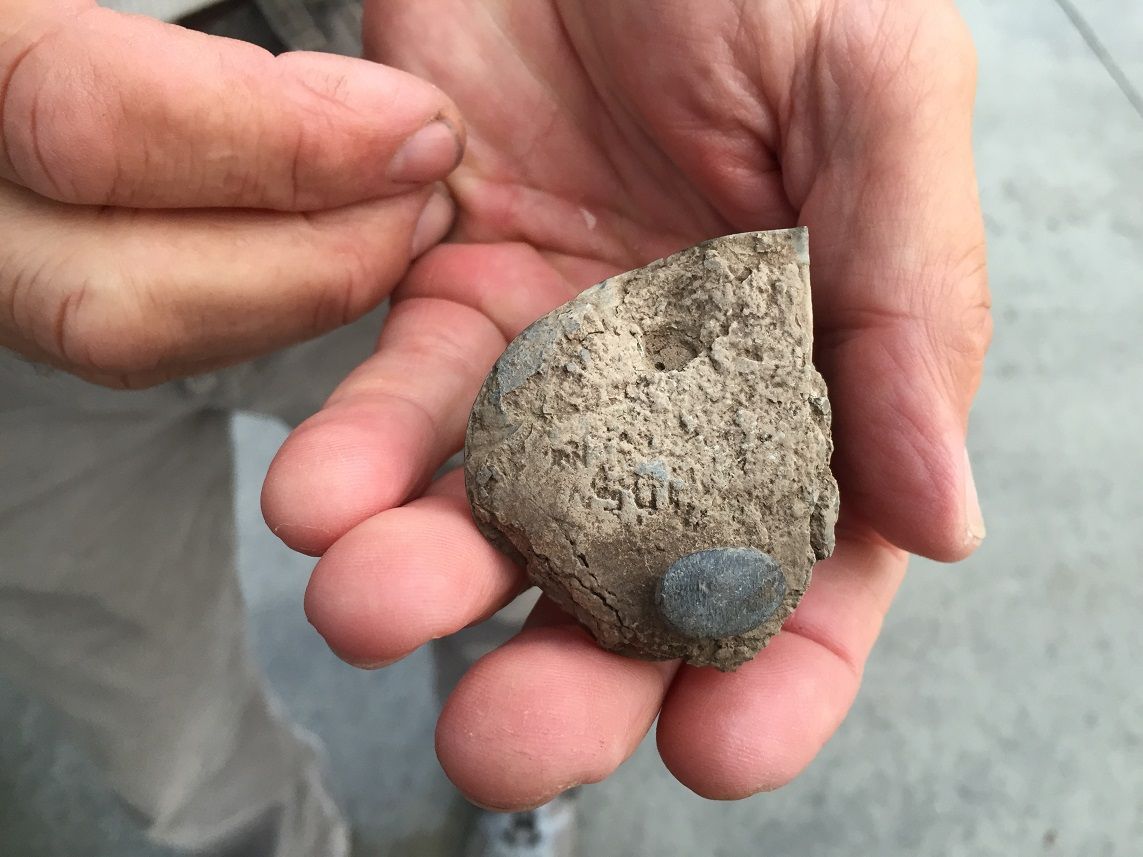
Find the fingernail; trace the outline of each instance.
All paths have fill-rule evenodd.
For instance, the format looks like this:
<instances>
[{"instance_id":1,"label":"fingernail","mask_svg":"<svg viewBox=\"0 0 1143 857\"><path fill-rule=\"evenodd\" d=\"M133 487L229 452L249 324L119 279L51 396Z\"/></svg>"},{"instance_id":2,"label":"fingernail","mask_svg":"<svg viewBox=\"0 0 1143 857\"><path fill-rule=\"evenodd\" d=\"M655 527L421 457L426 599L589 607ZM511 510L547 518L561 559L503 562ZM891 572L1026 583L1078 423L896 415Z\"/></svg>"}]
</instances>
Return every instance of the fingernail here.
<instances>
[{"instance_id":1,"label":"fingernail","mask_svg":"<svg viewBox=\"0 0 1143 857\"><path fill-rule=\"evenodd\" d=\"M412 258L416 258L435 245L445 236L451 227L455 214L455 206L447 190L438 186L427 201L413 232L411 251Z\"/></svg>"},{"instance_id":2,"label":"fingernail","mask_svg":"<svg viewBox=\"0 0 1143 857\"><path fill-rule=\"evenodd\" d=\"M394 156L390 166L390 179L399 183L423 184L444 178L456 167L462 154L462 148L459 136L446 119L435 119L423 127L407 140Z\"/></svg>"},{"instance_id":3,"label":"fingernail","mask_svg":"<svg viewBox=\"0 0 1143 857\"><path fill-rule=\"evenodd\" d=\"M965 449L965 495L966 537L967 541L974 546L980 544L986 536L987 532L974 479L972 468L967 449Z\"/></svg>"},{"instance_id":4,"label":"fingernail","mask_svg":"<svg viewBox=\"0 0 1143 857\"><path fill-rule=\"evenodd\" d=\"M365 661L355 660L339 655L340 658L354 668L371 671L381 669L389 666L401 660L404 656L395 658L377 661Z\"/></svg>"},{"instance_id":5,"label":"fingernail","mask_svg":"<svg viewBox=\"0 0 1143 857\"><path fill-rule=\"evenodd\" d=\"M406 656L404 654L397 657L375 661L365 660L348 655L330 645L329 648L334 655L349 665L355 668L365 670L377 670L392 665Z\"/></svg>"},{"instance_id":6,"label":"fingernail","mask_svg":"<svg viewBox=\"0 0 1143 857\"><path fill-rule=\"evenodd\" d=\"M389 666L396 662L395 660L388 660L384 661L367 663L352 663L351 665L356 668L369 671L375 671Z\"/></svg>"}]
</instances>

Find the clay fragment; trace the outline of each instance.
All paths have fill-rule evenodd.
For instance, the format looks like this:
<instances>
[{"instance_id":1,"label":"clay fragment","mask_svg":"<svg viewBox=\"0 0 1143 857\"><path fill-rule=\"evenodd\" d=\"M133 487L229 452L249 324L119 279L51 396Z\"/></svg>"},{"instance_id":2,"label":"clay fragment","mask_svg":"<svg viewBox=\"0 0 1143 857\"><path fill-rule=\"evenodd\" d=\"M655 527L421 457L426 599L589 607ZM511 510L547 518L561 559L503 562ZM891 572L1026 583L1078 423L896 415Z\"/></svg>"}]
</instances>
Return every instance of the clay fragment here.
<instances>
[{"instance_id":1,"label":"clay fragment","mask_svg":"<svg viewBox=\"0 0 1143 857\"><path fill-rule=\"evenodd\" d=\"M805 592L814 562L832 553L839 494L831 472L830 410L824 382L812 364L812 327L806 229L794 229L717 238L603 282L537 321L512 342L487 378L472 410L466 440L466 485L475 518L485 536L525 564L532 579L609 649L644 658L683 658L691 664L733 669L755 655L779 629Z\"/></svg>"}]
</instances>

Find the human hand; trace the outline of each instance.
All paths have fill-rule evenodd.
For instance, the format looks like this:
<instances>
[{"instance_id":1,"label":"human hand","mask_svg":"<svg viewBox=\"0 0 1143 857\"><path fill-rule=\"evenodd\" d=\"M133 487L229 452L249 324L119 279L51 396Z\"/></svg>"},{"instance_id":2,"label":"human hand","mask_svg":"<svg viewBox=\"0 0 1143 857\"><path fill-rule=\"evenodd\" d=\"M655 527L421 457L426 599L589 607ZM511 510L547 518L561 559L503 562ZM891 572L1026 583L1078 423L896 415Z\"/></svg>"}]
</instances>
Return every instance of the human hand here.
<instances>
[{"instance_id":1,"label":"human hand","mask_svg":"<svg viewBox=\"0 0 1143 857\"><path fill-rule=\"evenodd\" d=\"M715 235L804 224L810 227L817 363L830 385L842 502L836 554L816 567L810 590L785 628L757 658L733 674L629 659L603 651L573 621L543 602L522 633L474 666L447 702L437 729L438 756L452 781L479 804L508 809L540 803L573 784L603 779L632 752L657 716L659 752L674 775L702 796L733 799L784 784L804 768L843 719L911 551L944 560L960 560L985 534L965 450L967 417L990 334L983 237L970 145L975 66L970 40L951 3L930 0L722 2L489 2L388 0L370 7L365 30L370 54L437 82L457 100L470 126L468 155L450 183L459 205L458 241L427 254L398 290L376 353L346 380L322 411L292 434L271 468L262 498L267 520L288 545L321 556L306 595L307 614L335 651L354 664L380 666L489 615L526 585L516 568L481 537L472 523L459 473L430 482L440 463L461 445L469 405L492 362L522 327L595 281Z\"/></svg>"},{"instance_id":2,"label":"human hand","mask_svg":"<svg viewBox=\"0 0 1143 857\"><path fill-rule=\"evenodd\" d=\"M462 149L462 125L454 105L436 88L394 68L328 55L296 53L276 58L249 44L204 35L145 18L117 14L86 0L8 0L0 9L0 345L110 386L141 386L239 361L342 325L381 302L415 256L440 239L452 223L452 203L430 185L453 169ZM425 128L415 150L400 147Z\"/></svg>"}]
</instances>

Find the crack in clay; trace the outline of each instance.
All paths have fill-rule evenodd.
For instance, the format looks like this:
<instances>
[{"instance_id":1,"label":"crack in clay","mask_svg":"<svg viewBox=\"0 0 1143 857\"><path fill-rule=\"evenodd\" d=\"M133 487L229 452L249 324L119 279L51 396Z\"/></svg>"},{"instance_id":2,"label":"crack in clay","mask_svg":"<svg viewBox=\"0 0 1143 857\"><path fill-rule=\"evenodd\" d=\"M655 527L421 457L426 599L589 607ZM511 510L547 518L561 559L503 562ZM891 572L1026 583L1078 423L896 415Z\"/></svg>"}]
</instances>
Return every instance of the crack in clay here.
<instances>
[{"instance_id":1,"label":"crack in clay","mask_svg":"<svg viewBox=\"0 0 1143 857\"><path fill-rule=\"evenodd\" d=\"M589 563L582 553L575 554L577 560L586 573L584 576L593 584L587 588L589 592L615 613L616 620L621 627L626 624L622 611L612 604L606 589L600 582L595 573L591 572Z\"/></svg>"}]
</instances>

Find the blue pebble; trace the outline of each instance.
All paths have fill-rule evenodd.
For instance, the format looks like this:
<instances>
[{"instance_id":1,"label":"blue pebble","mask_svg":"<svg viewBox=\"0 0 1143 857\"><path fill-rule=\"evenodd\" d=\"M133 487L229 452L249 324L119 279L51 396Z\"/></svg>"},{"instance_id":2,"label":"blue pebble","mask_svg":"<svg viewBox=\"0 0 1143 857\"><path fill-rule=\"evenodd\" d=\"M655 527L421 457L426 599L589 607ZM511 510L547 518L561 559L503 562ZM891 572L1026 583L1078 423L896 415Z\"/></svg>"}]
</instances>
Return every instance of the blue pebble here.
<instances>
[{"instance_id":1,"label":"blue pebble","mask_svg":"<svg viewBox=\"0 0 1143 857\"><path fill-rule=\"evenodd\" d=\"M656 594L656 603L665 621L681 634L695 638L719 638L743 634L761 625L777 611L786 593L786 582L780 566L770 555L753 548L726 547L703 550L681 557L669 567L659 582Z\"/></svg>"}]
</instances>

